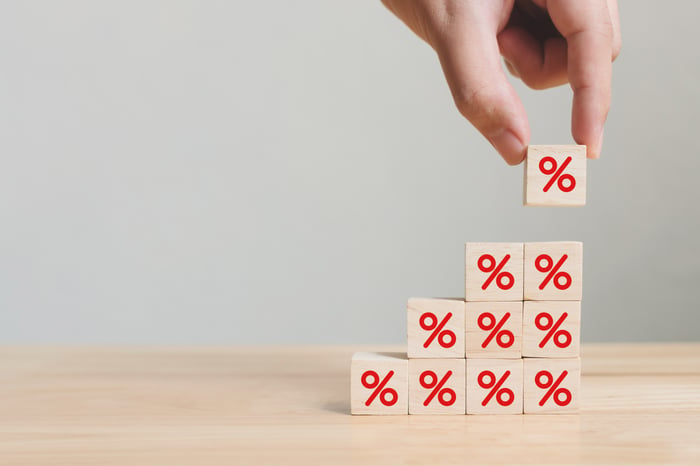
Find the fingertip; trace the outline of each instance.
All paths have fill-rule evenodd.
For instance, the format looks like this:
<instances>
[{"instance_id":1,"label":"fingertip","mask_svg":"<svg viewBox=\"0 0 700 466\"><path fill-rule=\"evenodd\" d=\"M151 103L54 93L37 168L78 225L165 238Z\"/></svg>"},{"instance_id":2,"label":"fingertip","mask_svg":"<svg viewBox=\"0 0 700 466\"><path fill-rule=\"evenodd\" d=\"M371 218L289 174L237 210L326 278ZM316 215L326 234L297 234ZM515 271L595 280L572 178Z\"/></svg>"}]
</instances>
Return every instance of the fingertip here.
<instances>
[{"instance_id":1,"label":"fingertip","mask_svg":"<svg viewBox=\"0 0 700 466\"><path fill-rule=\"evenodd\" d=\"M599 159L601 154L604 136L604 130L605 129L601 128L598 139L595 144L587 146L587 157L591 159Z\"/></svg>"},{"instance_id":2,"label":"fingertip","mask_svg":"<svg viewBox=\"0 0 700 466\"><path fill-rule=\"evenodd\" d=\"M506 128L503 128L493 135L487 138L492 145L499 153L508 164L512 166L520 164L524 160L527 148L526 143L511 130Z\"/></svg>"},{"instance_id":3,"label":"fingertip","mask_svg":"<svg viewBox=\"0 0 700 466\"><path fill-rule=\"evenodd\" d=\"M600 91L594 88L579 89L574 91L574 98L572 112L572 134L577 144L587 145L587 157L591 159L596 159L600 157L603 143L605 123L609 107L609 95L604 93L601 95Z\"/></svg>"},{"instance_id":4,"label":"fingertip","mask_svg":"<svg viewBox=\"0 0 700 466\"><path fill-rule=\"evenodd\" d=\"M574 137L574 141L578 144L582 145L586 147L586 157L589 159L599 159L601 154L602 147L604 135L603 129L601 129L597 136L588 138Z\"/></svg>"},{"instance_id":5,"label":"fingertip","mask_svg":"<svg viewBox=\"0 0 700 466\"><path fill-rule=\"evenodd\" d=\"M587 145L587 158L592 159L598 159L601 153L604 136L604 127L609 108L610 98L608 93L599 91L593 88L587 88L585 89L579 89L574 91L574 99L572 111L572 134L577 144Z\"/></svg>"}]
</instances>

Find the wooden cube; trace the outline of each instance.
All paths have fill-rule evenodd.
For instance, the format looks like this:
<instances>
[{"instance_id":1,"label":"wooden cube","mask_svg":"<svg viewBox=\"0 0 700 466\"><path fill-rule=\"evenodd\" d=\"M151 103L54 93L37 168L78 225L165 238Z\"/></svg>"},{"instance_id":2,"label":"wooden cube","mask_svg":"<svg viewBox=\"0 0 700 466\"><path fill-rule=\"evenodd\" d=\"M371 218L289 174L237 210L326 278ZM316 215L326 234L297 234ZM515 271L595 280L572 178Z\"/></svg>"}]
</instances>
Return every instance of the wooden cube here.
<instances>
[{"instance_id":1,"label":"wooden cube","mask_svg":"<svg viewBox=\"0 0 700 466\"><path fill-rule=\"evenodd\" d=\"M523 359L466 359L467 399L467 414L521 414L523 410Z\"/></svg>"},{"instance_id":2,"label":"wooden cube","mask_svg":"<svg viewBox=\"0 0 700 466\"><path fill-rule=\"evenodd\" d=\"M405 353L376 353L358 352L353 355L351 365L351 413L379 415L390 414L408 414L408 360Z\"/></svg>"},{"instance_id":3,"label":"wooden cube","mask_svg":"<svg viewBox=\"0 0 700 466\"><path fill-rule=\"evenodd\" d=\"M409 359L409 414L465 414L466 405L465 400L466 396L465 389L465 359Z\"/></svg>"},{"instance_id":4,"label":"wooden cube","mask_svg":"<svg viewBox=\"0 0 700 466\"><path fill-rule=\"evenodd\" d=\"M523 341L522 356L527 357L556 358L574 358L580 356L580 323L581 301L525 301L523 311Z\"/></svg>"},{"instance_id":5,"label":"wooden cube","mask_svg":"<svg viewBox=\"0 0 700 466\"><path fill-rule=\"evenodd\" d=\"M583 272L582 263L583 255L581 242L539 242L535 243L524 243L524 300L557 301L563 300L582 301L582 280Z\"/></svg>"},{"instance_id":6,"label":"wooden cube","mask_svg":"<svg viewBox=\"0 0 700 466\"><path fill-rule=\"evenodd\" d=\"M579 404L580 382L581 375L580 370L580 358L562 359L550 359L530 358L524 360L524 410L525 414L534 413L569 413L578 411Z\"/></svg>"},{"instance_id":7,"label":"wooden cube","mask_svg":"<svg viewBox=\"0 0 700 466\"><path fill-rule=\"evenodd\" d=\"M463 299L415 298L409 298L407 306L407 314L408 358L464 358L464 325L465 303Z\"/></svg>"},{"instance_id":8,"label":"wooden cube","mask_svg":"<svg viewBox=\"0 0 700 466\"><path fill-rule=\"evenodd\" d=\"M528 149L525 162L524 191L524 206L583 206L586 202L586 146L578 145L530 145Z\"/></svg>"},{"instance_id":9,"label":"wooden cube","mask_svg":"<svg viewBox=\"0 0 700 466\"><path fill-rule=\"evenodd\" d=\"M523 301L523 243L465 243L465 301Z\"/></svg>"},{"instance_id":10,"label":"wooden cube","mask_svg":"<svg viewBox=\"0 0 700 466\"><path fill-rule=\"evenodd\" d=\"M522 354L523 310L523 302L466 302L465 337L466 358L498 358L503 359L520 358Z\"/></svg>"}]
</instances>

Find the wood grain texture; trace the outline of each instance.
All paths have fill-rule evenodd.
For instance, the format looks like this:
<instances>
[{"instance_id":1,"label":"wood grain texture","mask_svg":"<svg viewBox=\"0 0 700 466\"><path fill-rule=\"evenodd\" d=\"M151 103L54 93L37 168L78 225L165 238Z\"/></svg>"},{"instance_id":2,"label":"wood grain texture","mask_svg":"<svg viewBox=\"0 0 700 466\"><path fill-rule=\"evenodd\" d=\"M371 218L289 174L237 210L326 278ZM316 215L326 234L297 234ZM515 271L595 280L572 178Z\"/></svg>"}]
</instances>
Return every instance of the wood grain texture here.
<instances>
[{"instance_id":1,"label":"wood grain texture","mask_svg":"<svg viewBox=\"0 0 700 466\"><path fill-rule=\"evenodd\" d=\"M526 358L524 362L524 413L529 414L556 413L573 413L578 411L580 402L581 370L580 358L561 359Z\"/></svg>"},{"instance_id":2,"label":"wood grain texture","mask_svg":"<svg viewBox=\"0 0 700 466\"><path fill-rule=\"evenodd\" d=\"M523 311L523 349L522 353L524 357L571 358L580 356L580 341L581 301L525 301Z\"/></svg>"},{"instance_id":3,"label":"wood grain texture","mask_svg":"<svg viewBox=\"0 0 700 466\"><path fill-rule=\"evenodd\" d=\"M467 359L467 414L523 414L523 359ZM483 388L479 383L480 379L483 384Z\"/></svg>"},{"instance_id":4,"label":"wood grain texture","mask_svg":"<svg viewBox=\"0 0 700 466\"><path fill-rule=\"evenodd\" d=\"M582 345L582 382L579 414L566 415L478 416L350 416L350 358L355 351L405 351L405 347L264 347L126 348L0 347L0 462L3 466L46 465L130 465L167 466L355 464L372 465L403 464L516 464L654 464L683 465L700 464L700 343L690 344L638 344Z\"/></svg>"},{"instance_id":5,"label":"wood grain texture","mask_svg":"<svg viewBox=\"0 0 700 466\"><path fill-rule=\"evenodd\" d=\"M524 252L523 243L465 243L465 301L523 301L523 256ZM484 272L479 267L480 258L487 255L491 256L493 260L483 259L482 268L491 272ZM500 264L505 261L503 267L497 272ZM500 281L502 287L498 287Z\"/></svg>"},{"instance_id":6,"label":"wood grain texture","mask_svg":"<svg viewBox=\"0 0 700 466\"><path fill-rule=\"evenodd\" d=\"M524 300L555 301L565 300L581 301L583 286L583 246L582 242L566 241L558 242L531 242L524 245ZM572 282L565 289L567 274ZM555 274L549 277L557 268L557 264L561 264ZM555 281L560 285L563 289L556 287ZM538 269L538 259L540 259Z\"/></svg>"},{"instance_id":7,"label":"wood grain texture","mask_svg":"<svg viewBox=\"0 0 700 466\"><path fill-rule=\"evenodd\" d=\"M465 303L463 299L431 298L409 298L407 305L407 353L409 358L465 358L464 327ZM425 330L421 325L422 318L425 327L433 330ZM431 337L435 332L435 336L431 340ZM443 320L445 324L441 327Z\"/></svg>"},{"instance_id":8,"label":"wood grain texture","mask_svg":"<svg viewBox=\"0 0 700 466\"><path fill-rule=\"evenodd\" d=\"M409 359L409 414L465 414L466 407L465 396L465 359ZM444 380L444 384L440 383Z\"/></svg>"},{"instance_id":9,"label":"wood grain texture","mask_svg":"<svg viewBox=\"0 0 700 466\"><path fill-rule=\"evenodd\" d=\"M524 206L583 206L586 202L586 146L578 145L529 145L527 153L524 170ZM556 175L555 168L561 168L569 156L571 159L553 183L549 184L550 180ZM548 174L543 173L540 169L540 162L547 157L553 159L556 165L553 170L552 162L546 162L544 168ZM570 180L569 175L575 180L573 189L569 190ZM559 185L560 181L565 189L570 192L563 191ZM549 185L547 191L543 190Z\"/></svg>"},{"instance_id":10,"label":"wood grain texture","mask_svg":"<svg viewBox=\"0 0 700 466\"><path fill-rule=\"evenodd\" d=\"M351 362L351 414L393 415L408 414L408 360L405 353L393 353L356 352L353 356Z\"/></svg>"},{"instance_id":11,"label":"wood grain texture","mask_svg":"<svg viewBox=\"0 0 700 466\"><path fill-rule=\"evenodd\" d=\"M467 302L466 307L465 330L465 352L467 358L496 358L505 359L518 358L522 357L523 327L523 302Z\"/></svg>"}]
</instances>

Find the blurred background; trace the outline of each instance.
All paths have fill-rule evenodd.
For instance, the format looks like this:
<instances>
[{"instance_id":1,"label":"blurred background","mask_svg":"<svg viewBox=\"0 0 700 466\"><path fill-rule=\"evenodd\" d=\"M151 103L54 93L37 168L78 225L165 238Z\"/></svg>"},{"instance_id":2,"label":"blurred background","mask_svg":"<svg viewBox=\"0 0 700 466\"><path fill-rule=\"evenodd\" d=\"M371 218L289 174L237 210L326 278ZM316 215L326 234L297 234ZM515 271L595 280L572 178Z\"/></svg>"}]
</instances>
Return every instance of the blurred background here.
<instances>
[{"instance_id":1,"label":"blurred background","mask_svg":"<svg viewBox=\"0 0 700 466\"><path fill-rule=\"evenodd\" d=\"M673 1L673 8L651 0L621 0L623 49L614 69L613 101L601 160L588 163L588 205L583 208L526 208L522 206L522 167L509 167L455 109L434 53L376 1L333 2L158 1L42 1L2 2L0 37L0 343L270 344L297 343L405 343L405 303L409 296L463 296L463 244L468 241L584 241L583 341L700 341L700 309L696 279L700 276L700 159L697 147L700 123L700 53L696 45L700 3ZM538 93L514 82L529 112L533 144L571 144L569 87Z\"/></svg>"}]
</instances>

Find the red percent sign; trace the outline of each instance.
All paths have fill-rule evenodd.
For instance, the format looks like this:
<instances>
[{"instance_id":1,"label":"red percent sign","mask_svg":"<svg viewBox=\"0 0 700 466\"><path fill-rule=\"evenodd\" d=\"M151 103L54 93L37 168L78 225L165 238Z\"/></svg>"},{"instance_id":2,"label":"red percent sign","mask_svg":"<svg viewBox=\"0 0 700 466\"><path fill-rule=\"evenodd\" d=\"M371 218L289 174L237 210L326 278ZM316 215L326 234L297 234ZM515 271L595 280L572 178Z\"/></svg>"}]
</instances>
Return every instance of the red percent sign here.
<instances>
[{"instance_id":1,"label":"red percent sign","mask_svg":"<svg viewBox=\"0 0 700 466\"><path fill-rule=\"evenodd\" d=\"M497 345L503 348L509 348L514 342L514 334L509 330L501 330L510 317L512 315L508 311L498 322L492 313L487 312L480 315L477 322L480 329L486 331L491 331L481 345L481 347L486 348L491 342L495 338Z\"/></svg>"},{"instance_id":2,"label":"red percent sign","mask_svg":"<svg viewBox=\"0 0 700 466\"><path fill-rule=\"evenodd\" d=\"M540 254L535 261L535 267L540 273L549 273L540 284L538 289L543 290L551 280L556 289L565 290L569 288L572 282L572 278L570 274L563 271L559 271L568 258L568 254L564 254L555 265L553 258L547 254ZM545 261L545 265L541 264Z\"/></svg>"},{"instance_id":3,"label":"red percent sign","mask_svg":"<svg viewBox=\"0 0 700 466\"><path fill-rule=\"evenodd\" d=\"M568 156L565 160L559 167L554 157L545 157L540 160L539 165L539 171L545 175L552 175L543 188L543 192L548 192L555 182L561 191L567 193L572 191L576 185L576 180L571 174L562 174L572 160L572 156Z\"/></svg>"},{"instance_id":4,"label":"red percent sign","mask_svg":"<svg viewBox=\"0 0 700 466\"><path fill-rule=\"evenodd\" d=\"M510 254L506 254L501 262L497 263L493 255L485 254L479 257L477 264L479 270L485 273L490 273L489 277L485 281L482 286L482 290L486 290L491 283L495 280L497 286L502 290L509 290L514 284L514 276L510 273L506 271L502 271L505 266L511 257Z\"/></svg>"},{"instance_id":5,"label":"red percent sign","mask_svg":"<svg viewBox=\"0 0 700 466\"><path fill-rule=\"evenodd\" d=\"M443 330L448 321L450 320L453 314L449 311L440 322L434 313L427 312L421 315L419 322L420 327L424 330L432 332L425 341L423 345L424 348L428 348L431 343L437 338L438 344L444 348L450 348L456 343L456 335L451 329ZM427 323L429 319L431 323Z\"/></svg>"},{"instance_id":6,"label":"red percent sign","mask_svg":"<svg viewBox=\"0 0 700 466\"><path fill-rule=\"evenodd\" d=\"M393 406L398 400L398 393L392 388L385 388L388 383L394 375L394 370L389 371L385 377L381 381L377 372L371 370L363 373L361 380L362 386L368 389L374 389L374 390L364 404L368 407L378 396L381 403L385 406Z\"/></svg>"},{"instance_id":7,"label":"red percent sign","mask_svg":"<svg viewBox=\"0 0 700 466\"><path fill-rule=\"evenodd\" d=\"M571 344L572 336L570 332L564 329L560 330L559 329L568 316L568 313L564 312L555 323L552 316L549 313L543 312L537 315L535 319L535 324L538 329L542 331L549 331L540 342L538 347L543 348L550 339L558 348L566 348Z\"/></svg>"},{"instance_id":8,"label":"red percent sign","mask_svg":"<svg viewBox=\"0 0 700 466\"><path fill-rule=\"evenodd\" d=\"M571 402L572 398L571 391L565 388L558 388L569 373L566 370L561 373L559 377L555 380L551 372L544 370L537 373L535 379L535 384L541 389L549 389L539 402L539 406L542 406L551 398L554 403L561 407L566 406ZM540 380L544 378L544 381Z\"/></svg>"},{"instance_id":9,"label":"red percent sign","mask_svg":"<svg viewBox=\"0 0 700 466\"><path fill-rule=\"evenodd\" d=\"M498 380L493 372L488 370L480 373L477 379L478 385L482 388L490 390L486 397L482 401L482 406L486 406L494 397L499 405L504 406L508 406L512 404L514 400L514 392L508 388L501 388L511 373L508 369L499 380ZM484 380L488 377L488 381Z\"/></svg>"},{"instance_id":10,"label":"red percent sign","mask_svg":"<svg viewBox=\"0 0 700 466\"><path fill-rule=\"evenodd\" d=\"M447 381L451 376L453 372L449 369L442 379L438 380L437 374L433 371L428 370L421 373L419 380L421 387L431 391L422 404L427 407L436 396L438 401L443 406L450 406L454 404L456 400L456 392L450 388L443 388Z\"/></svg>"}]
</instances>

